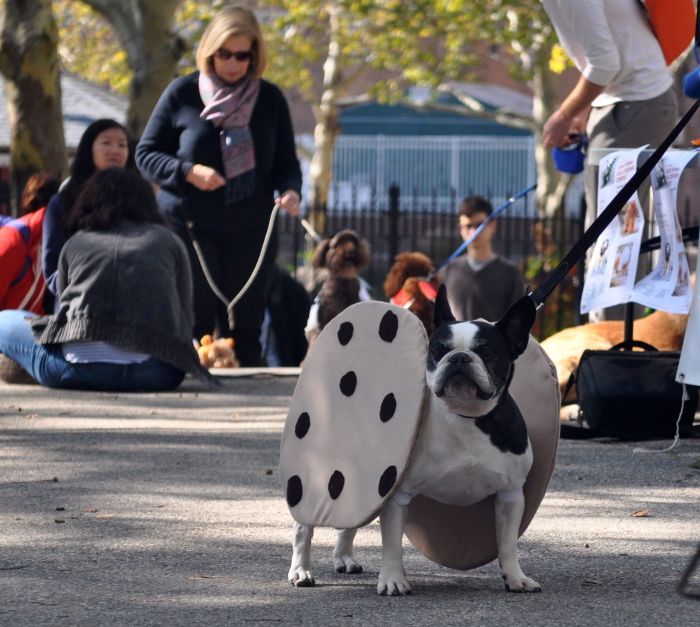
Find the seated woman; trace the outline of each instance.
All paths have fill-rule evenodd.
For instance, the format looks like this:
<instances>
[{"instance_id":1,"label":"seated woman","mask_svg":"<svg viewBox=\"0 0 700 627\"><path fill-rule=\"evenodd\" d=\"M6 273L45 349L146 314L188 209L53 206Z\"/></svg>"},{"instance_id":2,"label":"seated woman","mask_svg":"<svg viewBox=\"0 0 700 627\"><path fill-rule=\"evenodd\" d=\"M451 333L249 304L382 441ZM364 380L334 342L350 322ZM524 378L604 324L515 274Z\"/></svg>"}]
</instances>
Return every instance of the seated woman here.
<instances>
[{"instance_id":1,"label":"seated woman","mask_svg":"<svg viewBox=\"0 0 700 627\"><path fill-rule=\"evenodd\" d=\"M22 217L11 220L0 227L0 310L9 309L23 309L39 314L45 313L44 303L45 285L41 270L41 250L43 221L48 201L58 190L58 180L45 173L36 173L29 178L23 192L21 202Z\"/></svg>"},{"instance_id":2,"label":"seated woman","mask_svg":"<svg viewBox=\"0 0 700 627\"><path fill-rule=\"evenodd\" d=\"M60 254L57 279L58 307L55 314L41 317L19 310L0 311L0 353L17 362L38 382L49 387L112 391L157 391L175 389L188 372L205 379L207 374L201 367L192 342L193 313L192 306L192 283L188 255L181 241L163 225L151 186L134 171L111 167L95 173L86 183L66 219L66 232L69 237Z\"/></svg>"},{"instance_id":3,"label":"seated woman","mask_svg":"<svg viewBox=\"0 0 700 627\"><path fill-rule=\"evenodd\" d=\"M42 269L49 293L54 296L57 292L56 282L58 258L67 237L65 220L84 185L94 173L107 168L118 167L134 169L134 163L128 135L124 126L112 119L104 118L93 121L86 129L81 137L71 167L69 179L63 184L59 192L52 197L46 210L43 231L42 258Z\"/></svg>"}]
</instances>

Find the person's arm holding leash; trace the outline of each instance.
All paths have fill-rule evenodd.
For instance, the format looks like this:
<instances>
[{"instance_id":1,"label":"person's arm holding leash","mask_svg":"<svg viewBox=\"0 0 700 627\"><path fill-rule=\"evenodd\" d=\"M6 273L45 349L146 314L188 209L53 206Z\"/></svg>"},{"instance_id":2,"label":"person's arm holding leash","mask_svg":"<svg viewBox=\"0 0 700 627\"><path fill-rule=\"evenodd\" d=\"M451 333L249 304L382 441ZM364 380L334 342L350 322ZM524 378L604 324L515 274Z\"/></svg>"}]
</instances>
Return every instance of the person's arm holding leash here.
<instances>
[{"instance_id":1,"label":"person's arm holding leash","mask_svg":"<svg viewBox=\"0 0 700 627\"><path fill-rule=\"evenodd\" d=\"M560 147L569 143L568 133L582 131L592 102L603 92L620 68L620 55L611 35L604 12L604 0L589 0L585 2L566 0L541 0L557 33L562 46L574 61L581 75L576 85L544 125L542 140L545 147Z\"/></svg>"}]
</instances>

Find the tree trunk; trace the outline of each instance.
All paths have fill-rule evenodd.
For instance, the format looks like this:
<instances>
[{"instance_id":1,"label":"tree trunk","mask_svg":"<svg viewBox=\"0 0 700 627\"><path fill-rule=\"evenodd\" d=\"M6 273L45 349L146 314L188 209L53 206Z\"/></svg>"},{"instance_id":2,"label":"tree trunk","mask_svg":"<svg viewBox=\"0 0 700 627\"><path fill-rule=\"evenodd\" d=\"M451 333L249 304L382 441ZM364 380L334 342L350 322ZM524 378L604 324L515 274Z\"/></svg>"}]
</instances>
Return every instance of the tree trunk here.
<instances>
[{"instance_id":1,"label":"tree trunk","mask_svg":"<svg viewBox=\"0 0 700 627\"><path fill-rule=\"evenodd\" d=\"M57 46L58 33L53 14L51 0L5 0L0 11L0 72L4 75L10 133L10 183L13 214L17 215L19 198L28 178L37 171L43 171L62 179L67 170Z\"/></svg>"},{"instance_id":2,"label":"tree trunk","mask_svg":"<svg viewBox=\"0 0 700 627\"><path fill-rule=\"evenodd\" d=\"M314 152L310 166L310 186L309 202L311 223L316 231L321 234L325 233L327 203L332 175L333 155L337 136L339 132L339 125L338 121L340 112L337 103L340 97L342 79L341 68L341 49L338 40L338 8L334 3L330 8L328 56L323 64L323 91L320 104L314 110L316 121L314 132Z\"/></svg>"},{"instance_id":3,"label":"tree trunk","mask_svg":"<svg viewBox=\"0 0 700 627\"><path fill-rule=\"evenodd\" d=\"M170 81L175 77L177 64L184 51L185 45L182 39L173 32L174 14L181 0L82 0L106 18L111 25L125 50L129 67L133 72L127 117L127 128L134 138L139 137L159 96Z\"/></svg>"},{"instance_id":4,"label":"tree trunk","mask_svg":"<svg viewBox=\"0 0 700 627\"><path fill-rule=\"evenodd\" d=\"M556 95L553 83L554 76L546 68L546 64L538 63L534 67L534 73L532 82L535 152L537 175L536 206L540 216L553 217L563 206L566 192L571 182L571 176L562 174L556 170L549 150L542 145L542 129L547 119L556 109Z\"/></svg>"}]
</instances>

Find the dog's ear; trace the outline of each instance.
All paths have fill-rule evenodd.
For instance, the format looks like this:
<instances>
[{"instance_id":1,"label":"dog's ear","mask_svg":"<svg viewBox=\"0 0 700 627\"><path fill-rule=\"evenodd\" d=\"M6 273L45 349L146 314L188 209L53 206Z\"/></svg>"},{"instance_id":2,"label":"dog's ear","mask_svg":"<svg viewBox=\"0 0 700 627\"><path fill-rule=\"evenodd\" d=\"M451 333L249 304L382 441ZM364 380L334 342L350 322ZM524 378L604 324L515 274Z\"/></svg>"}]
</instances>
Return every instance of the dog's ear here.
<instances>
[{"instance_id":1,"label":"dog's ear","mask_svg":"<svg viewBox=\"0 0 700 627\"><path fill-rule=\"evenodd\" d=\"M440 285L435 302L433 317L434 325L436 329L442 325L457 321L456 320L450 308L446 293L446 289L444 285Z\"/></svg>"},{"instance_id":2,"label":"dog's ear","mask_svg":"<svg viewBox=\"0 0 700 627\"><path fill-rule=\"evenodd\" d=\"M358 270L362 270L368 267L370 263L371 259L371 249L369 243L366 239L360 239L358 246Z\"/></svg>"},{"instance_id":3,"label":"dog's ear","mask_svg":"<svg viewBox=\"0 0 700 627\"><path fill-rule=\"evenodd\" d=\"M322 268L326 267L326 256L328 251L330 247L331 239L325 239L318 244L312 256L311 263L314 268Z\"/></svg>"},{"instance_id":4,"label":"dog's ear","mask_svg":"<svg viewBox=\"0 0 700 627\"><path fill-rule=\"evenodd\" d=\"M511 357L514 359L525 351L529 340L529 334L535 320L536 312L535 302L528 296L524 296L511 306L499 321L495 325L505 336L510 347L511 353Z\"/></svg>"}]
</instances>

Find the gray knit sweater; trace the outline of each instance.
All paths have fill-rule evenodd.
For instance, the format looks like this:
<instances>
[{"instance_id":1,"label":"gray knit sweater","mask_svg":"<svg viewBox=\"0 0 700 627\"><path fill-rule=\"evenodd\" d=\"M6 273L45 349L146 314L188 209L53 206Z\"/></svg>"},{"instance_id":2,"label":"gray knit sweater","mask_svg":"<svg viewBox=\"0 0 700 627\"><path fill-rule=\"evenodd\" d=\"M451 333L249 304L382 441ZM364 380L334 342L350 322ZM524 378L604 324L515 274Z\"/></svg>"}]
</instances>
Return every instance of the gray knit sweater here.
<instances>
[{"instance_id":1,"label":"gray knit sweater","mask_svg":"<svg viewBox=\"0 0 700 627\"><path fill-rule=\"evenodd\" d=\"M67 241L60 254L58 265L57 291L61 300L56 314L37 319L31 324L38 343L51 344L88 340L109 342L151 355L185 372L206 377L192 343L193 314L191 272L187 253L181 241L164 226L126 222L108 231L79 231Z\"/></svg>"}]
</instances>

